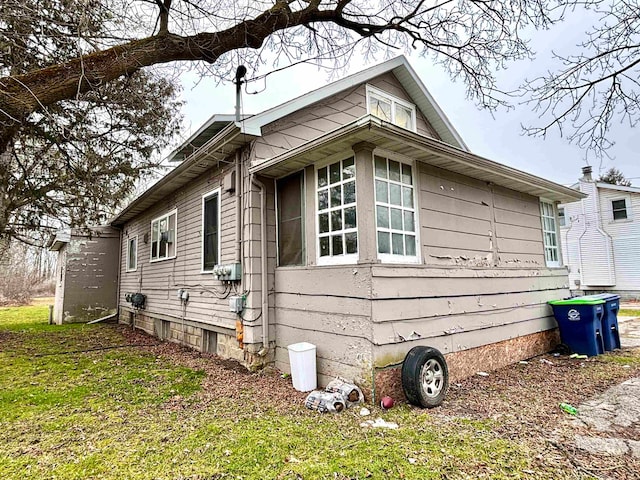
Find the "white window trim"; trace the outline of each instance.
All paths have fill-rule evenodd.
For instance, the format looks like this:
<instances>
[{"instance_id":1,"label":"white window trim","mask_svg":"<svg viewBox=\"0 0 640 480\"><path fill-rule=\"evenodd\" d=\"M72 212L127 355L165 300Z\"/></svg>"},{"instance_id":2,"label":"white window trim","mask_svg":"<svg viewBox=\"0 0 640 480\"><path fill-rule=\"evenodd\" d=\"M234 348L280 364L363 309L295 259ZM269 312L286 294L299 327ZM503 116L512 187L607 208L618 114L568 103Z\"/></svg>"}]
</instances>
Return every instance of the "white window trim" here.
<instances>
[{"instance_id":1,"label":"white window trim","mask_svg":"<svg viewBox=\"0 0 640 480\"><path fill-rule=\"evenodd\" d=\"M566 207L562 207L558 206L557 208L558 226L559 229L568 227L567 222L567 212ZM560 218L561 218L560 214L560 210L561 210L565 213L562 217L564 220L564 225L560 223Z\"/></svg>"},{"instance_id":2,"label":"white window trim","mask_svg":"<svg viewBox=\"0 0 640 480\"><path fill-rule=\"evenodd\" d=\"M402 159L390 153L376 150L372 158L373 169L372 172L374 214L374 231L377 257L382 263L399 264L422 264L421 254L420 231L421 227L419 219L419 209L416 192L418 188L417 170L415 161ZM412 256L391 254L384 254L378 253L378 236L377 215L376 208L377 204L375 186L376 175L375 174L375 156L379 156L391 160L411 166L413 179L413 206L415 227L416 255ZM389 232L393 233L393 229L389 228ZM409 233L402 230L403 235Z\"/></svg>"},{"instance_id":3,"label":"white window trim","mask_svg":"<svg viewBox=\"0 0 640 480\"><path fill-rule=\"evenodd\" d=\"M614 197L608 199L609 205L610 219L610 223L620 223L631 222L633 219L633 213L631 207L631 199L629 195L622 195ZM625 206L627 217L623 219L615 219L613 215L613 201L625 200Z\"/></svg>"},{"instance_id":4,"label":"white window trim","mask_svg":"<svg viewBox=\"0 0 640 480\"><path fill-rule=\"evenodd\" d=\"M398 104L412 111L412 126L414 127L408 130L415 132L417 131L417 119L416 106L413 104L403 100L387 92L368 84L366 86L366 99L367 113L371 115L370 108L370 95L371 93L388 99L391 103L391 115L392 117L390 123L399 126L395 122L395 105Z\"/></svg>"},{"instance_id":5,"label":"white window trim","mask_svg":"<svg viewBox=\"0 0 640 480\"><path fill-rule=\"evenodd\" d=\"M316 260L318 266L354 264L359 262L360 242L359 222L357 215L358 194L357 187L357 181L358 175L355 155L351 154L343 154L339 159L335 159L319 163L315 165L314 174L314 204L315 226L315 236ZM345 254L337 256L320 256L320 236L318 198L318 170L322 168L327 167L331 164L347 160L351 157L354 161L355 177L356 201L353 205L356 209L356 229L343 229L341 234L356 232L358 241L358 253L352 254ZM338 208L344 210L344 203ZM329 214L332 210L330 206L327 210ZM340 185L344 185L344 180L341 180ZM330 205L330 192L328 200ZM330 214L329 221L331 221Z\"/></svg>"},{"instance_id":6,"label":"white window trim","mask_svg":"<svg viewBox=\"0 0 640 480\"><path fill-rule=\"evenodd\" d=\"M151 227L150 238L150 251L149 253L150 263L154 263L168 260L175 259L177 255L177 249L178 245L177 241L178 235L178 226L177 209L175 209L154 219L150 223ZM174 249L174 255L155 259L152 258L153 248L152 249L153 241L153 224L157 221L159 221L166 217L167 218L175 214L176 220L175 219Z\"/></svg>"},{"instance_id":7,"label":"white window trim","mask_svg":"<svg viewBox=\"0 0 640 480\"><path fill-rule=\"evenodd\" d=\"M133 272L137 271L138 257L138 235L136 235L127 238L127 245L126 268L125 272ZM130 268L129 261L130 256L130 252L129 247L130 249L131 240L135 240L135 266L134 268Z\"/></svg>"},{"instance_id":8,"label":"white window trim","mask_svg":"<svg viewBox=\"0 0 640 480\"><path fill-rule=\"evenodd\" d=\"M539 198L539 205L542 237L543 255L546 267L553 268L563 267L562 256L562 251L560 243L560 237L559 224L557 210L557 206L553 201L543 198ZM556 243L555 247L548 247L545 243L545 231L543 217L542 203L546 203L552 206L554 223L555 227ZM546 256L546 248L556 248L558 261L547 261ZM566 216L566 209L565 214Z\"/></svg>"},{"instance_id":9,"label":"white window trim","mask_svg":"<svg viewBox=\"0 0 640 480\"><path fill-rule=\"evenodd\" d=\"M211 274L214 269L205 270L204 265L204 241L205 201L210 197L218 194L218 251L217 253L218 265L221 260L221 223L221 188L217 188L202 195L201 208L201 232L200 239L201 259L200 263L201 269L200 274Z\"/></svg>"}]
</instances>

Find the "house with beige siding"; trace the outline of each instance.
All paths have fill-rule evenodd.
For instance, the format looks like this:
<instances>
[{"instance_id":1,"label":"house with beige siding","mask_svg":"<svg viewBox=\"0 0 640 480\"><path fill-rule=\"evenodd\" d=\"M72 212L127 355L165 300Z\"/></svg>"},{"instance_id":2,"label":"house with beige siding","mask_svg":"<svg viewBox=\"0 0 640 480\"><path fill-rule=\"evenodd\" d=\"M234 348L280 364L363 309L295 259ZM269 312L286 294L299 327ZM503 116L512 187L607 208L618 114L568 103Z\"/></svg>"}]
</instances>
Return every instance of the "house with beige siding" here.
<instances>
[{"instance_id":1,"label":"house with beige siding","mask_svg":"<svg viewBox=\"0 0 640 480\"><path fill-rule=\"evenodd\" d=\"M581 192L472 154L404 57L398 57L323 87L264 112L237 121L227 115L215 115L170 156L180 164L112 219L111 225L121 230L119 319L162 338L239 361L251 369L272 365L287 373L290 368L287 345L307 341L317 346L318 379L321 386L338 375L355 381L374 397L398 391L404 357L415 346L434 347L444 354L452 378L460 378L549 350L557 340L556 324L547 301L569 295L567 269L563 266L557 226L557 204L582 199Z\"/></svg>"},{"instance_id":2,"label":"house with beige siding","mask_svg":"<svg viewBox=\"0 0 640 480\"><path fill-rule=\"evenodd\" d=\"M625 298L640 299L640 270L637 266L637 256L640 251L640 207L640 188L629 186L614 185L595 181L592 177L591 167L584 167L582 176L574 188L588 196L580 201L559 205L559 219L564 263L569 269L570 289L575 293L598 293L603 292L620 294Z\"/></svg>"}]
</instances>

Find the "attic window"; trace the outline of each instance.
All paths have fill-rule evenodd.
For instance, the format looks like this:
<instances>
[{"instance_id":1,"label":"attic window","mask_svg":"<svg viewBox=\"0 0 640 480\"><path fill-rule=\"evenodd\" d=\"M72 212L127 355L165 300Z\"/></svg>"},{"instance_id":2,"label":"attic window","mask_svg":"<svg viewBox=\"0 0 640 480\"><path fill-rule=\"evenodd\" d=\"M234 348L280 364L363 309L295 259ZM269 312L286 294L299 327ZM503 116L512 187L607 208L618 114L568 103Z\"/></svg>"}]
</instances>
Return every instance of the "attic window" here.
<instances>
[{"instance_id":1,"label":"attic window","mask_svg":"<svg viewBox=\"0 0 640 480\"><path fill-rule=\"evenodd\" d=\"M383 120L412 131L416 131L416 113L415 106L374 87L367 85L367 101L368 113L382 119Z\"/></svg>"}]
</instances>

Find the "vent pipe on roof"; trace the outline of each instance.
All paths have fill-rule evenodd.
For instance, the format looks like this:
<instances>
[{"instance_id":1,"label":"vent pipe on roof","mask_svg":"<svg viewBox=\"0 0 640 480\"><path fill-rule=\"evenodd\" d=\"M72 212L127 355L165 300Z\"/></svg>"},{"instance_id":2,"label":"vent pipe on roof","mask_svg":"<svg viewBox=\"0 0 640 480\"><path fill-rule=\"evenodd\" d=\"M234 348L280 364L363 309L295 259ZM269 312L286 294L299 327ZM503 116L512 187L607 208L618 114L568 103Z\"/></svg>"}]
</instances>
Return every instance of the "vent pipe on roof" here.
<instances>
[{"instance_id":1,"label":"vent pipe on roof","mask_svg":"<svg viewBox=\"0 0 640 480\"><path fill-rule=\"evenodd\" d=\"M592 167L588 165L583 167L582 168L583 178L582 176L581 180L587 182L593 181L592 176Z\"/></svg>"},{"instance_id":2,"label":"vent pipe on roof","mask_svg":"<svg viewBox=\"0 0 640 480\"><path fill-rule=\"evenodd\" d=\"M246 76L247 68L243 65L239 65L237 68L234 82L236 86L236 95L235 116L236 122L240 122L240 113L241 91L241 87L242 83L244 83L242 79Z\"/></svg>"}]
</instances>

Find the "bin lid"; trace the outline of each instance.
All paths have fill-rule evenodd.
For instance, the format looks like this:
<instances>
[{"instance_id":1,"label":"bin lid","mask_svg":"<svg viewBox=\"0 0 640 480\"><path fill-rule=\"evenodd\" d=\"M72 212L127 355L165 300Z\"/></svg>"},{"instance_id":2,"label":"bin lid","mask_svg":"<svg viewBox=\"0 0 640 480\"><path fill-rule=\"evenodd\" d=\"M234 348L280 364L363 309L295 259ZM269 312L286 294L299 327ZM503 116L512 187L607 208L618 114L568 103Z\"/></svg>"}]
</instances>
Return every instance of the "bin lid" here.
<instances>
[{"instance_id":1,"label":"bin lid","mask_svg":"<svg viewBox=\"0 0 640 480\"><path fill-rule=\"evenodd\" d=\"M590 295L586 297L606 300L604 301L618 300L620 299L620 295L608 293L603 293L601 294Z\"/></svg>"},{"instance_id":2,"label":"bin lid","mask_svg":"<svg viewBox=\"0 0 640 480\"><path fill-rule=\"evenodd\" d=\"M316 345L306 342L299 342L301 343L292 344L287 347L289 351L298 352L303 352L316 349Z\"/></svg>"},{"instance_id":3,"label":"bin lid","mask_svg":"<svg viewBox=\"0 0 640 480\"><path fill-rule=\"evenodd\" d=\"M604 304L606 300L599 298L592 298L595 296L582 296L580 297L574 297L569 299L548 301L549 305L595 305Z\"/></svg>"}]
</instances>

